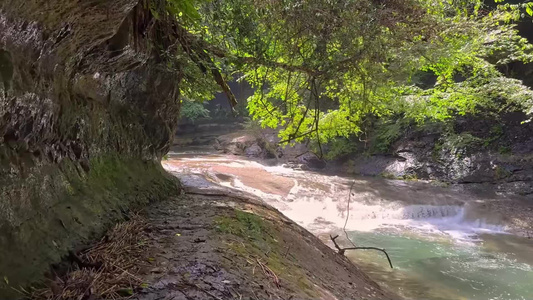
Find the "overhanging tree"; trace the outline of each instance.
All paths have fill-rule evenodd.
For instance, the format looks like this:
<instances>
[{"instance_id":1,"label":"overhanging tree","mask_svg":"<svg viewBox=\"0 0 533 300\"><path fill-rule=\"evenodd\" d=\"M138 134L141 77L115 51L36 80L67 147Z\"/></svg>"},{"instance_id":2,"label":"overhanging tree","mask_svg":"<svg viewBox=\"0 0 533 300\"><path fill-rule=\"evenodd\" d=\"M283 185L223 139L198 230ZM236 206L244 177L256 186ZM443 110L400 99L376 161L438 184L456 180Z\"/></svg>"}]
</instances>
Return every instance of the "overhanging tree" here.
<instances>
[{"instance_id":1,"label":"overhanging tree","mask_svg":"<svg viewBox=\"0 0 533 300\"><path fill-rule=\"evenodd\" d=\"M170 56L184 66L184 80L182 91L188 98L205 98L215 90L212 83L217 83L228 96L233 106L236 102L224 79L239 74L257 90L248 100L249 113L264 126L280 129L280 136L284 142L299 141L311 137L323 144L339 136L347 137L361 133L363 124L368 115L382 116L396 114L422 122L429 119L444 120L456 114L472 113L482 107L531 110L533 93L519 81L504 77L497 67L512 61L532 62L532 46L517 33L510 21L533 13L531 3L501 5L495 10L488 10L480 0L228 0L196 1L169 0L165 3L169 16L176 19L175 33L180 46L179 51L169 52ZM422 72L428 72L437 78L434 85L424 87L417 85L416 78Z\"/></svg>"}]
</instances>

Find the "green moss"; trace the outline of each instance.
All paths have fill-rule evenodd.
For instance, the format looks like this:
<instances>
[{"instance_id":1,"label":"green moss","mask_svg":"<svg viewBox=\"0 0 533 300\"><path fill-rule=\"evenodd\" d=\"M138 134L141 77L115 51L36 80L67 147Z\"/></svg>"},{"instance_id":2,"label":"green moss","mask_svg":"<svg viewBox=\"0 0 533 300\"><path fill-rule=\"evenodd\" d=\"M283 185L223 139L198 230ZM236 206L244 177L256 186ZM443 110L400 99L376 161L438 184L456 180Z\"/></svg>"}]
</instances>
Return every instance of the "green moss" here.
<instances>
[{"instance_id":1,"label":"green moss","mask_svg":"<svg viewBox=\"0 0 533 300\"><path fill-rule=\"evenodd\" d=\"M411 174L407 174L403 176L403 180L410 181L418 181L419 179L418 180L417 174L413 173Z\"/></svg>"},{"instance_id":2,"label":"green moss","mask_svg":"<svg viewBox=\"0 0 533 300\"><path fill-rule=\"evenodd\" d=\"M494 168L495 179L500 180L509 177L512 173L507 170L503 167L500 166L496 166L495 170Z\"/></svg>"},{"instance_id":3,"label":"green moss","mask_svg":"<svg viewBox=\"0 0 533 300\"><path fill-rule=\"evenodd\" d=\"M275 239L277 231L269 222L264 221L261 217L257 215L236 210L235 215L221 216L215 220L217 230L222 233L237 236L242 238L242 242L236 242L233 240L228 244L231 250L250 261L257 259L264 263L279 277L296 292L303 292L312 298L316 298L318 295L313 286L299 266L294 263L287 257L283 254L285 248L280 245L279 241Z\"/></svg>"},{"instance_id":4,"label":"green moss","mask_svg":"<svg viewBox=\"0 0 533 300\"><path fill-rule=\"evenodd\" d=\"M9 179L5 177L2 183L0 193L10 196L0 199L0 206L9 209L16 209L22 202L24 209L17 209L12 221L4 220L0 223L0 244L10 247L0 247L0 278L7 277L9 284L5 281L0 281L0 294L14 297L12 288L40 279L51 263L59 262L66 253L75 246L87 243L101 236L106 229L120 219L130 210L139 208L146 203L178 194L179 187L175 179L166 173L158 163L110 154L106 154L92 159L89 164L91 170L85 173L79 165L67 159L63 160L59 165L42 165L29 168L29 177L25 178L17 176Z\"/></svg>"},{"instance_id":5,"label":"green moss","mask_svg":"<svg viewBox=\"0 0 533 300\"><path fill-rule=\"evenodd\" d=\"M431 184L438 187L449 187L450 185L450 183L448 182L438 180L434 180L430 182L432 183Z\"/></svg>"},{"instance_id":6,"label":"green moss","mask_svg":"<svg viewBox=\"0 0 533 300\"><path fill-rule=\"evenodd\" d=\"M217 229L221 232L230 234L242 237L247 239L258 240L266 237L270 237L269 229L261 218L257 215L240 211L235 211L235 218L226 216L220 217L216 220L217 225Z\"/></svg>"},{"instance_id":7,"label":"green moss","mask_svg":"<svg viewBox=\"0 0 533 300\"><path fill-rule=\"evenodd\" d=\"M498 152L502 155L508 155L512 154L512 149L510 147L506 146L501 146L500 148L499 146Z\"/></svg>"},{"instance_id":8,"label":"green moss","mask_svg":"<svg viewBox=\"0 0 533 300\"><path fill-rule=\"evenodd\" d=\"M398 179L400 178L396 176L392 173L388 172L385 171L385 172L380 173L380 177L387 179L396 180L394 179Z\"/></svg>"},{"instance_id":9,"label":"green moss","mask_svg":"<svg viewBox=\"0 0 533 300\"><path fill-rule=\"evenodd\" d=\"M387 171L380 173L380 175L379 176L386 179L395 180L396 180L417 181L418 179L417 175L415 173L407 174L406 174L402 176L397 176L394 174L390 172L385 172Z\"/></svg>"}]
</instances>

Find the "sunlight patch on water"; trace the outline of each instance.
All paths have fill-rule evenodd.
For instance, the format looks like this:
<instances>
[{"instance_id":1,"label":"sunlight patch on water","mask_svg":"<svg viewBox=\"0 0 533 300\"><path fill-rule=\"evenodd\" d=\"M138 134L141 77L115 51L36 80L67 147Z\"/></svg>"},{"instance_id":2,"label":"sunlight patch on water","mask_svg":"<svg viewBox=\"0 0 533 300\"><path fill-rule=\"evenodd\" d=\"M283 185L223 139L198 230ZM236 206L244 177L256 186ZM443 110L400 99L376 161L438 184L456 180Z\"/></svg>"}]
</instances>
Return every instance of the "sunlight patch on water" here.
<instances>
[{"instance_id":1,"label":"sunlight patch on water","mask_svg":"<svg viewBox=\"0 0 533 300\"><path fill-rule=\"evenodd\" d=\"M417 231L425 231L436 234L446 234L460 241L475 240L477 234L487 232L505 233L505 226L500 225L498 221L477 216L475 206L449 200L445 196L443 205L437 205L441 200L431 199L432 193L412 189L401 182L394 182L395 186L380 190L368 186L369 181L318 174L306 171L295 170L281 166L265 166L257 162L244 160L232 157L216 155L195 157L179 157L179 163L164 162L165 168L171 171L201 173L216 181L221 185L253 194L263 199L296 222L307 228L311 228L316 232L323 232L344 226L347 210L347 197L351 183L355 182L350 204L350 217L347 226L348 230L369 231L389 227L406 228ZM277 184L275 175L295 183L285 197ZM214 170L222 166L225 171L224 179ZM252 186L245 184L251 177L256 184ZM271 178L253 178L259 176L275 176ZM417 198L427 197L426 201ZM434 204L417 204L426 202Z\"/></svg>"},{"instance_id":2,"label":"sunlight patch on water","mask_svg":"<svg viewBox=\"0 0 533 300\"><path fill-rule=\"evenodd\" d=\"M470 244L456 244L453 239L445 239L426 234L417 234L401 232L375 231L373 232L351 232L349 237L357 243L364 245L379 245L387 249L395 266L392 270L388 267L386 260L377 253L370 251L362 251L350 252L348 256L362 266L363 270L376 280L386 285L409 299L429 299L433 300L470 299L475 300L496 299L500 300L529 299L533 293L533 267L533 257L521 261L515 257L513 249L505 248L497 251L485 245L494 235L480 235L478 242ZM518 238L509 235L499 236L497 243L501 246L507 241ZM522 238L521 246L533 252L533 244Z\"/></svg>"}]
</instances>

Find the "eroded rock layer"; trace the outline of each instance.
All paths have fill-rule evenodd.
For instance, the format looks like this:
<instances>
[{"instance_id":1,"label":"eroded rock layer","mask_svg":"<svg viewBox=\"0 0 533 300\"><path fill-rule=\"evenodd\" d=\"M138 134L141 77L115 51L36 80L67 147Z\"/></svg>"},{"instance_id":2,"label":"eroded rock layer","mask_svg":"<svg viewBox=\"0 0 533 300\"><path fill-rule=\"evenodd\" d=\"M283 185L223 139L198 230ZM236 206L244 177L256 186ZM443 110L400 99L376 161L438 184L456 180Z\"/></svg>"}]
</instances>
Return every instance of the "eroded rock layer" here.
<instances>
[{"instance_id":1,"label":"eroded rock layer","mask_svg":"<svg viewBox=\"0 0 533 300\"><path fill-rule=\"evenodd\" d=\"M147 3L133 0L93 1L49 0L1 0L0 5L0 258L0 295L9 294L12 288L40 278L50 263L56 261L72 247L81 243L102 230L123 211L176 190L177 186L161 169L159 161L168 148L177 122L179 108L177 84L179 72L167 70L167 65L160 56L158 49L168 43L161 34L163 22L152 17Z\"/></svg>"}]
</instances>

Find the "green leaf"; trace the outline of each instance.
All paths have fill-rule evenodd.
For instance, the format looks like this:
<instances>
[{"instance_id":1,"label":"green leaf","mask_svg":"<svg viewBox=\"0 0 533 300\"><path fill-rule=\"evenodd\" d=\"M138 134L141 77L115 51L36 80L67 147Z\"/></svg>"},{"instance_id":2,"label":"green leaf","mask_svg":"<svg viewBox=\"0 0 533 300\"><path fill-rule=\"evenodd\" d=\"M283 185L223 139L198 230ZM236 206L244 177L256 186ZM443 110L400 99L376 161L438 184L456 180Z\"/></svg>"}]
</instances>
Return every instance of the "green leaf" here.
<instances>
[{"instance_id":1,"label":"green leaf","mask_svg":"<svg viewBox=\"0 0 533 300\"><path fill-rule=\"evenodd\" d=\"M128 296L132 296L134 293L133 289L129 288L125 288L117 290L117 293L122 296L126 297Z\"/></svg>"},{"instance_id":2,"label":"green leaf","mask_svg":"<svg viewBox=\"0 0 533 300\"><path fill-rule=\"evenodd\" d=\"M419 122L448 119L488 107L494 110L502 107L501 100L521 109L531 109L531 90L520 83L509 80L499 71L503 65L518 61L526 63L533 61L533 46L509 24L526 14L533 15L533 5L523 3L510 5L509 1L497 0L498 6L478 14L478 9L486 8L484 0L434 0L388 1L386 11L378 8L374 0L303 1L209 0L168 0L168 9L200 43L192 38L190 45L206 45L187 53L177 50L176 61L168 66L183 74L184 80L180 84L181 95L193 102L183 102L183 115L191 119L205 117L208 113L200 102L218 90L210 84L215 80L211 73L199 71L203 67L214 67L231 74L240 74L253 88L253 94L247 98L247 108L251 117L264 127L276 128L282 141L292 142L312 138L324 145L340 137L351 137L362 134L374 118L385 118L394 114ZM211 49L223 50L224 55L215 55Z\"/></svg>"}]
</instances>

